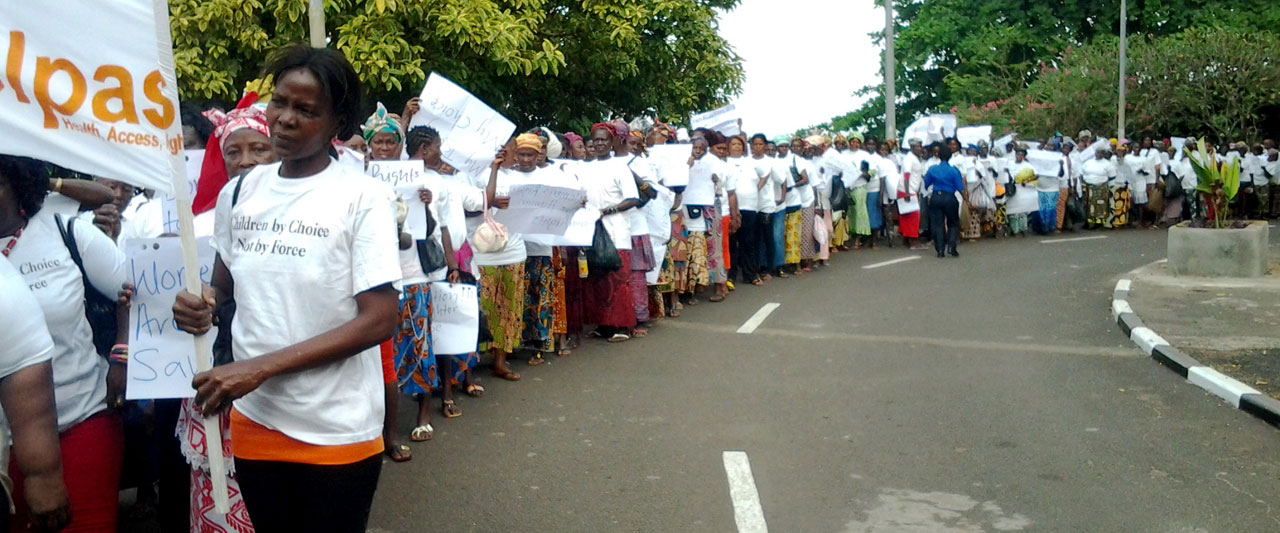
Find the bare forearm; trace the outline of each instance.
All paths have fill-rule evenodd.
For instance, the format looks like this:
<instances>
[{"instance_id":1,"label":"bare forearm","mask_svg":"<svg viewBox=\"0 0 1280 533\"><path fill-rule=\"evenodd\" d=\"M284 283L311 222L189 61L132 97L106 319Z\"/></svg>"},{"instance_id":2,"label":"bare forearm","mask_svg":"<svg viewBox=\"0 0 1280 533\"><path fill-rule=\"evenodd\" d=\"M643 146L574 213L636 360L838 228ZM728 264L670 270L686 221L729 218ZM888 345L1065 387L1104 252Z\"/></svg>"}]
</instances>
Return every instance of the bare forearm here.
<instances>
[{"instance_id":1,"label":"bare forearm","mask_svg":"<svg viewBox=\"0 0 1280 533\"><path fill-rule=\"evenodd\" d=\"M82 210L90 210L95 209L114 200L114 194L107 186L93 181L80 179L62 179L59 193L79 202ZM49 181L51 189L56 186L59 178L54 178Z\"/></svg>"}]
</instances>

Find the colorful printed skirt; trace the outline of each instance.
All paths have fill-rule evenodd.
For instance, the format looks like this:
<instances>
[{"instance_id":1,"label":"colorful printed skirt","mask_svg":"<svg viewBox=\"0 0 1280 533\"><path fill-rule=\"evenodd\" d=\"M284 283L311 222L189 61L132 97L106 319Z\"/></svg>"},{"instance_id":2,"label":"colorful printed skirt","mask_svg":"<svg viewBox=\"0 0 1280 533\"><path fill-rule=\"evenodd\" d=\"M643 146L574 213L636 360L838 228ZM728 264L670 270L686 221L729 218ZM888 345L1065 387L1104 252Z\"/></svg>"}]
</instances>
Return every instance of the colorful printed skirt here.
<instances>
[{"instance_id":1,"label":"colorful printed skirt","mask_svg":"<svg viewBox=\"0 0 1280 533\"><path fill-rule=\"evenodd\" d=\"M963 218L961 227L960 238L967 239L979 239L982 235L984 222L989 216L989 210L980 208L965 203L968 212L968 216Z\"/></svg>"},{"instance_id":2,"label":"colorful printed skirt","mask_svg":"<svg viewBox=\"0 0 1280 533\"><path fill-rule=\"evenodd\" d=\"M1058 201L1056 211L1056 228L1060 229L1064 228L1067 202L1070 195L1068 189L1059 189Z\"/></svg>"},{"instance_id":3,"label":"colorful printed skirt","mask_svg":"<svg viewBox=\"0 0 1280 533\"><path fill-rule=\"evenodd\" d=\"M631 236L632 252L632 260L630 266L631 270L642 271L652 270L656 266L655 257L650 237L647 235Z\"/></svg>"},{"instance_id":4,"label":"colorful printed skirt","mask_svg":"<svg viewBox=\"0 0 1280 533\"><path fill-rule=\"evenodd\" d=\"M723 283L727 281L724 241L721 234L720 219L717 206L704 206L702 215L706 221L706 265L709 282L713 284Z\"/></svg>"},{"instance_id":5,"label":"colorful printed skirt","mask_svg":"<svg viewBox=\"0 0 1280 533\"><path fill-rule=\"evenodd\" d=\"M845 245L849 238L849 224L847 212L838 212L834 215L840 218L834 224L831 240L832 246L840 247Z\"/></svg>"},{"instance_id":6,"label":"colorful printed skirt","mask_svg":"<svg viewBox=\"0 0 1280 533\"><path fill-rule=\"evenodd\" d=\"M703 232L690 232L684 240L672 240L679 244L672 247L673 265L673 288L676 292L684 294L693 294L699 287L707 287L709 283L709 275L707 267L707 235ZM684 260L679 259L684 256Z\"/></svg>"},{"instance_id":7,"label":"colorful printed skirt","mask_svg":"<svg viewBox=\"0 0 1280 533\"><path fill-rule=\"evenodd\" d=\"M216 511L214 505L212 478L208 470L207 441L202 417L196 410L192 399L183 399L176 427L180 450L191 467L190 480L190 505L189 516L191 531L219 533L251 533L255 531L250 519L235 475L229 420L230 416L226 412L218 415L224 460L227 468L227 484L230 513L224 515Z\"/></svg>"},{"instance_id":8,"label":"colorful printed skirt","mask_svg":"<svg viewBox=\"0 0 1280 533\"><path fill-rule=\"evenodd\" d=\"M484 344L480 349L485 350L494 349L511 354L520 348L523 334L524 298L526 291L524 269L526 265L522 262L516 264L496 266L481 266L480 292L481 308L485 314L489 333L493 340Z\"/></svg>"},{"instance_id":9,"label":"colorful printed skirt","mask_svg":"<svg viewBox=\"0 0 1280 533\"><path fill-rule=\"evenodd\" d=\"M1132 197L1128 187L1113 189L1111 201L1112 213L1110 222L1112 227L1119 227L1126 226L1129 221L1129 216L1132 206Z\"/></svg>"},{"instance_id":10,"label":"colorful printed skirt","mask_svg":"<svg viewBox=\"0 0 1280 533\"><path fill-rule=\"evenodd\" d=\"M817 254L817 249L815 237L815 215L816 209L813 207L801 208L800 233L800 252L802 260L813 260Z\"/></svg>"},{"instance_id":11,"label":"colorful printed skirt","mask_svg":"<svg viewBox=\"0 0 1280 533\"><path fill-rule=\"evenodd\" d=\"M785 215L785 247L784 258L786 264L798 264L801 259L801 246L802 230L800 226L803 218L800 208L789 208Z\"/></svg>"},{"instance_id":12,"label":"colorful printed skirt","mask_svg":"<svg viewBox=\"0 0 1280 533\"><path fill-rule=\"evenodd\" d=\"M1047 233L1051 233L1057 229L1058 225L1058 221L1059 191L1054 191L1048 192L1038 191L1039 209L1038 213L1042 232Z\"/></svg>"},{"instance_id":13,"label":"colorful printed skirt","mask_svg":"<svg viewBox=\"0 0 1280 533\"><path fill-rule=\"evenodd\" d=\"M553 327L555 320L555 270L550 256L531 256L526 259L524 270L526 288L524 297L522 341L525 348L542 352L555 352L555 341Z\"/></svg>"},{"instance_id":14,"label":"colorful printed skirt","mask_svg":"<svg viewBox=\"0 0 1280 533\"><path fill-rule=\"evenodd\" d=\"M554 274L553 281L553 312L552 331L553 335L562 335L567 334L568 330L566 295L566 271L562 248L558 247L552 249L551 261Z\"/></svg>"},{"instance_id":15,"label":"colorful printed skirt","mask_svg":"<svg viewBox=\"0 0 1280 533\"><path fill-rule=\"evenodd\" d=\"M869 216L869 209L867 203L867 193L865 185L853 189L850 193L851 201L848 213L850 220L850 224L851 234L855 236L867 236L871 235L871 228Z\"/></svg>"},{"instance_id":16,"label":"colorful printed skirt","mask_svg":"<svg viewBox=\"0 0 1280 533\"><path fill-rule=\"evenodd\" d=\"M400 323L394 337L396 381L401 391L410 394L428 394L439 385L437 360L432 349L430 319L430 283L425 283L405 285L400 304Z\"/></svg>"},{"instance_id":17,"label":"colorful printed skirt","mask_svg":"<svg viewBox=\"0 0 1280 533\"><path fill-rule=\"evenodd\" d=\"M1109 187L1105 184L1099 185L1087 185L1086 189L1087 207L1087 224L1103 225L1109 223L1110 215L1110 192Z\"/></svg>"},{"instance_id":18,"label":"colorful printed skirt","mask_svg":"<svg viewBox=\"0 0 1280 533\"><path fill-rule=\"evenodd\" d=\"M608 327L633 327L636 323L633 294L631 288L632 271L625 267L612 272L591 270L584 286L584 298L587 323ZM631 264L631 250L618 250L623 265Z\"/></svg>"}]
</instances>

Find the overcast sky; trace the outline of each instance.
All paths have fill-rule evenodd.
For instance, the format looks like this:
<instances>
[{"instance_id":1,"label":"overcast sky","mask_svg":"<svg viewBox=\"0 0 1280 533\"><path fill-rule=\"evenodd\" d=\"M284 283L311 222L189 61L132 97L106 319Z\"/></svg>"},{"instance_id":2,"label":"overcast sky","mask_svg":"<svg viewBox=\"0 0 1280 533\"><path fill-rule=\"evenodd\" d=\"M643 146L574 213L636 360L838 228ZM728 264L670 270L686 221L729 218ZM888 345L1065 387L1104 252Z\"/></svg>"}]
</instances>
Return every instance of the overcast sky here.
<instances>
[{"instance_id":1,"label":"overcast sky","mask_svg":"<svg viewBox=\"0 0 1280 533\"><path fill-rule=\"evenodd\" d=\"M742 58L746 77L742 93L735 102L743 117L745 131L763 132L771 136L790 133L800 128L824 122L855 109L862 102L852 94L861 87L878 83L881 49L872 45L868 33L884 28L884 12L869 0L742 0L739 7L721 16L720 33Z\"/></svg>"}]
</instances>

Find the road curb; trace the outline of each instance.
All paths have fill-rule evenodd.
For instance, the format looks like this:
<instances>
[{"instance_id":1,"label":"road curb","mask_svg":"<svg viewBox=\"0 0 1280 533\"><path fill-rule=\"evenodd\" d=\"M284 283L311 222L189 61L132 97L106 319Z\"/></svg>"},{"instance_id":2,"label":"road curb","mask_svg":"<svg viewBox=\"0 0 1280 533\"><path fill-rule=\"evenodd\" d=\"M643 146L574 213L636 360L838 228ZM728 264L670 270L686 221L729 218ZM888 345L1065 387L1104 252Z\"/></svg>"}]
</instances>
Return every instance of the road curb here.
<instances>
[{"instance_id":1,"label":"road curb","mask_svg":"<svg viewBox=\"0 0 1280 533\"><path fill-rule=\"evenodd\" d=\"M1121 279L1116 283L1111 308L1112 316L1126 337L1146 354L1186 379L1191 383L1221 398L1234 407L1251 414L1280 429L1280 402L1231 377L1224 375L1172 346L1163 338L1144 324L1129 304L1128 297L1133 287L1130 279Z\"/></svg>"}]
</instances>

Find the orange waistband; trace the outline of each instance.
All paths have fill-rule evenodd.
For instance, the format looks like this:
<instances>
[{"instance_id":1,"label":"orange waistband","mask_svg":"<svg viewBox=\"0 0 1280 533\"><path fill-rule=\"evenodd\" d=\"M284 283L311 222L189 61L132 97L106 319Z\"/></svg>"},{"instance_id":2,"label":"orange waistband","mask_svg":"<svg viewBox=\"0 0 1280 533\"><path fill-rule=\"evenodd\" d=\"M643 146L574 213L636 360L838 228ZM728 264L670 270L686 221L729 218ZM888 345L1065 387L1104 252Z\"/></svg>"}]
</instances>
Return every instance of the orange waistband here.
<instances>
[{"instance_id":1,"label":"orange waistband","mask_svg":"<svg viewBox=\"0 0 1280 533\"><path fill-rule=\"evenodd\" d=\"M383 452L384 448L381 437L364 442L344 445L325 446L306 443L292 438L278 431L272 430L249 419L233 408L230 415L230 428L232 436L232 447L234 456L239 459L325 465L341 465L355 463Z\"/></svg>"}]
</instances>

